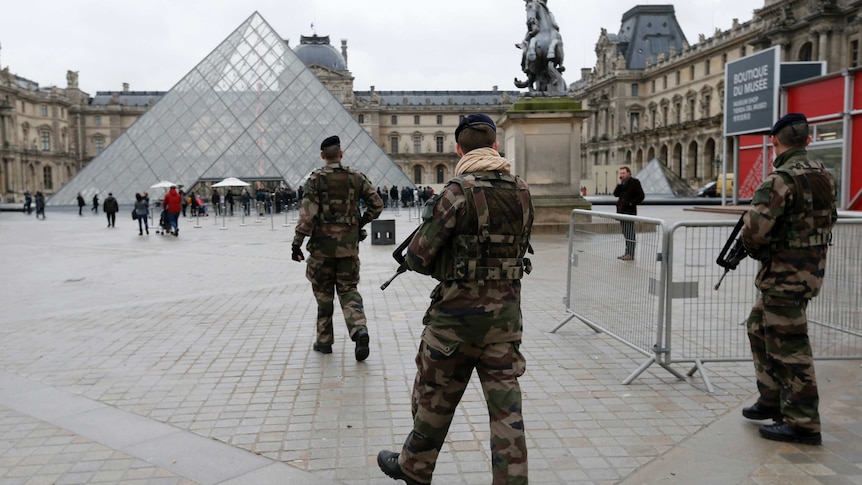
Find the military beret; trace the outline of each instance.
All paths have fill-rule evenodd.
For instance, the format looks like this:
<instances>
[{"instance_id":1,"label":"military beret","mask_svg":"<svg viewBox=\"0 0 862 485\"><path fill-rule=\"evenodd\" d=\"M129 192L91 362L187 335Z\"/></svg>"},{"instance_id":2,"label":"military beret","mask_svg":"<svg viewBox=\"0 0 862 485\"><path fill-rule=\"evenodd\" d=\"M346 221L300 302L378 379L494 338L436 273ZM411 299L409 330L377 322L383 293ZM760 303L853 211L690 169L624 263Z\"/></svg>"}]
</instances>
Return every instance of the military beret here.
<instances>
[{"instance_id":1,"label":"military beret","mask_svg":"<svg viewBox=\"0 0 862 485\"><path fill-rule=\"evenodd\" d=\"M807 123L807 119L804 114L800 113L788 113L780 118L774 125L771 130L769 134L773 136L777 134L781 129L789 125L796 123L803 122Z\"/></svg>"},{"instance_id":2,"label":"military beret","mask_svg":"<svg viewBox=\"0 0 862 485\"><path fill-rule=\"evenodd\" d=\"M340 140L338 136L337 135L333 135L323 140L321 144L320 149L322 150L328 147L333 146L340 145Z\"/></svg>"},{"instance_id":3,"label":"military beret","mask_svg":"<svg viewBox=\"0 0 862 485\"><path fill-rule=\"evenodd\" d=\"M488 116L484 114L470 114L462 119L455 131L456 142L459 135L465 128L480 125L486 125L491 127L496 133L496 126L493 120Z\"/></svg>"}]
</instances>

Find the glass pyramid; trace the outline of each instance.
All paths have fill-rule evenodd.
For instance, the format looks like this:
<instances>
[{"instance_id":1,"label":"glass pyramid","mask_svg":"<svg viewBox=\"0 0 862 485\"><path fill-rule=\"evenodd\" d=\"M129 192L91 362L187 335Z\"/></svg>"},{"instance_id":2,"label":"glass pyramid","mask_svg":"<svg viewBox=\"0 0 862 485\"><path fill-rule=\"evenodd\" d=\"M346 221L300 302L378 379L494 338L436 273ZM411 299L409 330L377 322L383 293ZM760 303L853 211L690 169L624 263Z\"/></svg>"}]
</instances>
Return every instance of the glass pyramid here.
<instances>
[{"instance_id":1,"label":"glass pyramid","mask_svg":"<svg viewBox=\"0 0 862 485\"><path fill-rule=\"evenodd\" d=\"M122 205L132 203L136 192L148 191L157 196L149 187L164 179L190 188L198 181L218 181L228 177L237 177L247 182L283 179L291 188L298 188L311 171L323 165L320 155L320 141L331 135L339 135L345 153L343 164L364 172L375 186L414 186L410 180L340 103L309 70L259 13L255 12L118 138L49 199L49 205L74 205L79 191L89 201L96 192L104 197L110 191Z\"/></svg>"},{"instance_id":2,"label":"glass pyramid","mask_svg":"<svg viewBox=\"0 0 862 485\"><path fill-rule=\"evenodd\" d=\"M668 167L661 163L660 159L654 158L642 169L635 176L641 183L644 193L648 195L663 197L693 197L695 191L683 179L678 176Z\"/></svg>"}]
</instances>

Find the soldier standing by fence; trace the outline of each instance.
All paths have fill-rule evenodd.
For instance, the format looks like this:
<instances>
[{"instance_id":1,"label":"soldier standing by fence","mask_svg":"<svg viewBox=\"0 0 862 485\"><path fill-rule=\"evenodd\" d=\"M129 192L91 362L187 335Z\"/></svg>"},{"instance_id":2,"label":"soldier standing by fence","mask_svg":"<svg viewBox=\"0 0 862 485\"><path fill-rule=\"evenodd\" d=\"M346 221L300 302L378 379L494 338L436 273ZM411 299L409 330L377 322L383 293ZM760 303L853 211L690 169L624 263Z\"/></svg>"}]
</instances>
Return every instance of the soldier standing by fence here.
<instances>
[{"instance_id":1,"label":"soldier standing by fence","mask_svg":"<svg viewBox=\"0 0 862 485\"><path fill-rule=\"evenodd\" d=\"M837 218L835 179L821 163L809 160L806 148L811 141L807 119L801 113L790 113L778 120L769 134L777 157L773 163L775 169L757 189L753 197L751 209L745 214L742 235L746 250L761 263L755 283L761 294L747 320L748 334L753 356L759 397L756 403L743 409L743 416L753 420L774 419L776 423L759 426L760 435L767 439L816 445L821 443L819 401L811 346L808 334L806 309L809 301L819 293L825 272L827 251L831 238L831 230Z\"/></svg>"},{"instance_id":2,"label":"soldier standing by fence","mask_svg":"<svg viewBox=\"0 0 862 485\"><path fill-rule=\"evenodd\" d=\"M313 349L324 354L331 353L334 340L333 323L334 297L337 292L350 337L355 343L355 357L357 361L364 361L369 356L369 340L362 298L357 289L360 267L358 243L365 238L364 226L379 216L383 208L383 204L374 187L363 173L341 166L343 154L338 136L330 136L321 143L321 158L326 161L325 167L313 171L306 182L292 247L292 260L299 262L305 260L301 247L305 238L309 236L306 277L311 282L313 292L318 305L316 339ZM360 213L360 199L365 200L366 210Z\"/></svg>"}]
</instances>

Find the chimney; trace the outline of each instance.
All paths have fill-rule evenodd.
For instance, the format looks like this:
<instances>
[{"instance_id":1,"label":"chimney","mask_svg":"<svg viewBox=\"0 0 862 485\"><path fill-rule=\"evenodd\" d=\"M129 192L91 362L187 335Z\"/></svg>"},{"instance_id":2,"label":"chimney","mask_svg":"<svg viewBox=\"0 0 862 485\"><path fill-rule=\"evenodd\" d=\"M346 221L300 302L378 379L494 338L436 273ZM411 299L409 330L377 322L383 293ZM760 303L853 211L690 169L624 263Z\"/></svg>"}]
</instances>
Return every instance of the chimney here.
<instances>
[{"instance_id":1,"label":"chimney","mask_svg":"<svg viewBox=\"0 0 862 485\"><path fill-rule=\"evenodd\" d=\"M130 86L129 83L124 83L122 84L123 88L123 92L128 94Z\"/></svg>"},{"instance_id":2,"label":"chimney","mask_svg":"<svg viewBox=\"0 0 862 485\"><path fill-rule=\"evenodd\" d=\"M496 85L492 86L492 91L496 92L497 90L498 92L498 87L499 86Z\"/></svg>"},{"instance_id":3,"label":"chimney","mask_svg":"<svg viewBox=\"0 0 862 485\"><path fill-rule=\"evenodd\" d=\"M591 72L591 68L581 68L581 79L584 80L588 80L589 77Z\"/></svg>"},{"instance_id":4,"label":"chimney","mask_svg":"<svg viewBox=\"0 0 862 485\"><path fill-rule=\"evenodd\" d=\"M348 65L347 41L347 40L342 38L341 43L341 52L345 62L345 65Z\"/></svg>"}]
</instances>

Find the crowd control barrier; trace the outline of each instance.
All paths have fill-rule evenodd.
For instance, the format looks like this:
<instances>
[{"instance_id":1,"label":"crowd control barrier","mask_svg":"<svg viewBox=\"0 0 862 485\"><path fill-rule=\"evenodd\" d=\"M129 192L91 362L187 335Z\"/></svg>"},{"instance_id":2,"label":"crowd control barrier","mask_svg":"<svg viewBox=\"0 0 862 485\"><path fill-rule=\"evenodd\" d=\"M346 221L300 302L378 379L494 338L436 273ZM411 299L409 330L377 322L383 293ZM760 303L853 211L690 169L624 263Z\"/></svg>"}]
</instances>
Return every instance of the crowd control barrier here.
<instances>
[{"instance_id":1,"label":"crowd control barrier","mask_svg":"<svg viewBox=\"0 0 862 485\"><path fill-rule=\"evenodd\" d=\"M699 374L709 392L715 392L706 369L708 362L751 361L745 322L758 294L753 282L760 263L748 257L715 288L725 270L714 262L737 221L680 222L670 226L661 220L574 209L571 216L569 236L569 266L565 304L568 317L550 332L556 332L572 319L577 319L595 331L604 333L645 355L647 360L622 382L628 385L654 363L678 378L684 378L672 365L689 364L688 376ZM808 309L809 331L816 359L862 359L862 219L840 219L833 231L833 242L828 254L826 275L820 296L811 301ZM633 261L619 260L616 255L623 252L625 243L620 226L623 221L635 222L636 247Z\"/></svg>"}]
</instances>

